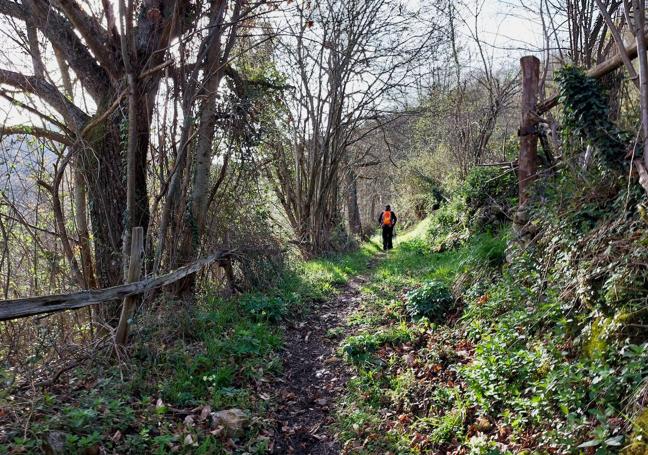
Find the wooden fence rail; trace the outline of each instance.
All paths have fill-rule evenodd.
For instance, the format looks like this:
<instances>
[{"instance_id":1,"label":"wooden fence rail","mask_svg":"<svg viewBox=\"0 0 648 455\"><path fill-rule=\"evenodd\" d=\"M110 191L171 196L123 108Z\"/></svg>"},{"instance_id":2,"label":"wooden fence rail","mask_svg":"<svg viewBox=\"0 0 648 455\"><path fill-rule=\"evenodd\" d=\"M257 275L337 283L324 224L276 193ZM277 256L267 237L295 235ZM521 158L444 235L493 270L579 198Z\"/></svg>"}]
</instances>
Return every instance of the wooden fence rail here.
<instances>
[{"instance_id":1,"label":"wooden fence rail","mask_svg":"<svg viewBox=\"0 0 648 455\"><path fill-rule=\"evenodd\" d=\"M70 309L76 309L143 293L171 284L217 261L229 258L234 254L235 250L221 250L185 266L163 275L150 277L135 282L102 289L85 290L67 294L43 296L0 301L0 321L4 321L41 314L45 314Z\"/></svg>"}]
</instances>

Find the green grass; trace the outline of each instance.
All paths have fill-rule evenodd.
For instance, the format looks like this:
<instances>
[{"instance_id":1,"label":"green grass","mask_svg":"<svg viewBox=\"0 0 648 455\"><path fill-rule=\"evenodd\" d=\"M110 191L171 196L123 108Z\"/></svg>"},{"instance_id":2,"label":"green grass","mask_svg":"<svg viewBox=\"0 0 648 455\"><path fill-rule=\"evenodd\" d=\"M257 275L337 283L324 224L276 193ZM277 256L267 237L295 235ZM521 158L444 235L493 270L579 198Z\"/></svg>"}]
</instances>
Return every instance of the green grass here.
<instances>
[{"instance_id":1,"label":"green grass","mask_svg":"<svg viewBox=\"0 0 648 455\"><path fill-rule=\"evenodd\" d=\"M350 361L357 364L366 363L371 364L373 359L370 355L380 347L392 344L401 344L411 340L411 334L409 329L406 324L402 323L377 332L367 333L362 333L358 335L347 337L341 347L341 351L346 358Z\"/></svg>"},{"instance_id":2,"label":"green grass","mask_svg":"<svg viewBox=\"0 0 648 455\"><path fill-rule=\"evenodd\" d=\"M355 252L343 254L334 254L301 263L298 269L297 277L301 286L305 281L321 298L327 298L330 292L334 292L334 288L344 285L349 279L365 270L369 261L380 249L380 247L375 238L370 241L365 243Z\"/></svg>"}]
</instances>

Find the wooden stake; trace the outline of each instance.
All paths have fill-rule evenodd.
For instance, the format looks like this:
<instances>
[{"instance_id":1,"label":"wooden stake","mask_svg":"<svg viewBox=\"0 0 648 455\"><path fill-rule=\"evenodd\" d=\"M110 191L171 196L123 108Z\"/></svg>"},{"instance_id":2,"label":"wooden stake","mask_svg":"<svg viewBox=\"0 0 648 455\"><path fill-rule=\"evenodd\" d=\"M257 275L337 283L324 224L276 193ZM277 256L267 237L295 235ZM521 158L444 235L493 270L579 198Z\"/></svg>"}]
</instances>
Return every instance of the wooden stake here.
<instances>
[{"instance_id":1,"label":"wooden stake","mask_svg":"<svg viewBox=\"0 0 648 455\"><path fill-rule=\"evenodd\" d=\"M520 128L518 132L520 140L520 148L518 176L519 178L519 204L524 205L528 199L529 195L527 189L528 185L536 178L537 166L537 149L538 135L536 130L537 120L536 110L539 86L539 69L540 63L539 59L534 56L526 56L521 58L522 80L521 121Z\"/></svg>"},{"instance_id":2,"label":"wooden stake","mask_svg":"<svg viewBox=\"0 0 648 455\"><path fill-rule=\"evenodd\" d=\"M131 248L127 281L131 283L139 281L141 274L141 270L144 248L144 232L142 227L135 227L132 229ZM138 298L135 294L124 298L120 318L116 332L115 341L118 346L125 346L128 334L129 319L132 317Z\"/></svg>"}]
</instances>

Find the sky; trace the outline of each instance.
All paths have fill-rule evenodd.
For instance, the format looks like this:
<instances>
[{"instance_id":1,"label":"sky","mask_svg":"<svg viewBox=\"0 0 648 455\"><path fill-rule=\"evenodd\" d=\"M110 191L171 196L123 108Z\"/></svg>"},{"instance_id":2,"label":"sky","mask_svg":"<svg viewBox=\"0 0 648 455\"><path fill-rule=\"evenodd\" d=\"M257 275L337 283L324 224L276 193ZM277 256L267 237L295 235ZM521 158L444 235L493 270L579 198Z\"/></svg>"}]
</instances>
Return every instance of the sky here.
<instances>
[{"instance_id":1,"label":"sky","mask_svg":"<svg viewBox=\"0 0 648 455\"><path fill-rule=\"evenodd\" d=\"M471 32L475 31L473 15L479 9L479 15L477 26L478 35L488 53L495 63L502 65L516 64L516 62L521 56L533 53L537 55L539 49L543 46L541 26L535 18L521 7L519 0L467 0L467 7L461 12L469 24L464 24L458 29L468 51L474 54L476 49L472 42ZM474 64L478 64L477 60L472 58Z\"/></svg>"}]
</instances>

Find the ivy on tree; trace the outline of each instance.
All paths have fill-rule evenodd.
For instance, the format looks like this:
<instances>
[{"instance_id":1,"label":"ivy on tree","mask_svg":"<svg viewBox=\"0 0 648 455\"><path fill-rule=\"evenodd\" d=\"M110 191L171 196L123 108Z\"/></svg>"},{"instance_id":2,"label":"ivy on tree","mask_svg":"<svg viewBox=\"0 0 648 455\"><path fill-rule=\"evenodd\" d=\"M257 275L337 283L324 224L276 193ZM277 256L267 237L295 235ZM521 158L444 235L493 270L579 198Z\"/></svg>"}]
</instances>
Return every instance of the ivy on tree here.
<instances>
[{"instance_id":1,"label":"ivy on tree","mask_svg":"<svg viewBox=\"0 0 648 455\"><path fill-rule=\"evenodd\" d=\"M609 107L603 89L597 80L586 75L584 69L571 65L562 68L557 72L556 79L559 85L559 96L563 109L563 134L566 138L571 137L576 137L592 147L599 158L608 166L617 169L621 167L623 158L629 146L630 137L627 133L616 126L609 118Z\"/></svg>"}]
</instances>

